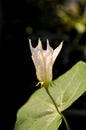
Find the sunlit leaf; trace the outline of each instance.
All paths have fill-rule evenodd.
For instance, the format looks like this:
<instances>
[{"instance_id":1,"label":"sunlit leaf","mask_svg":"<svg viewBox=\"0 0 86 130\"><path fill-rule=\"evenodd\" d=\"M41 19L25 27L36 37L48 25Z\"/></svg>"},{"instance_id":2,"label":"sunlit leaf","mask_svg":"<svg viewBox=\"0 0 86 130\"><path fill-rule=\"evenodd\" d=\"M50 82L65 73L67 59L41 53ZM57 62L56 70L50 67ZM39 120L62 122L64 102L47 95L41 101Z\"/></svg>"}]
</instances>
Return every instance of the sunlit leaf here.
<instances>
[{"instance_id":1,"label":"sunlit leaf","mask_svg":"<svg viewBox=\"0 0 86 130\"><path fill-rule=\"evenodd\" d=\"M55 100L60 111L62 111L66 109L76 100L86 91L86 63L79 61L81 62L79 62L73 67L63 75L57 79L53 81L52 87L49 87L50 92Z\"/></svg>"},{"instance_id":2,"label":"sunlit leaf","mask_svg":"<svg viewBox=\"0 0 86 130\"><path fill-rule=\"evenodd\" d=\"M52 101L46 92L44 88L40 88L42 89L37 90L26 103L23 107L21 107L17 114L17 119L14 130L56 130L58 129L60 125L62 120L61 117L56 110L56 109ZM79 62L67 72L63 75L57 79L52 82L49 88L49 90L57 105L60 111L62 111L66 109L76 100L86 91L86 63L82 62Z\"/></svg>"},{"instance_id":3,"label":"sunlit leaf","mask_svg":"<svg viewBox=\"0 0 86 130\"><path fill-rule=\"evenodd\" d=\"M17 120L15 128L15 130L57 130L57 129L61 123L61 117L57 112L54 105L53 104L51 100L47 94L44 88L42 88L40 89L34 93L24 106L19 110L17 116Z\"/></svg>"}]
</instances>

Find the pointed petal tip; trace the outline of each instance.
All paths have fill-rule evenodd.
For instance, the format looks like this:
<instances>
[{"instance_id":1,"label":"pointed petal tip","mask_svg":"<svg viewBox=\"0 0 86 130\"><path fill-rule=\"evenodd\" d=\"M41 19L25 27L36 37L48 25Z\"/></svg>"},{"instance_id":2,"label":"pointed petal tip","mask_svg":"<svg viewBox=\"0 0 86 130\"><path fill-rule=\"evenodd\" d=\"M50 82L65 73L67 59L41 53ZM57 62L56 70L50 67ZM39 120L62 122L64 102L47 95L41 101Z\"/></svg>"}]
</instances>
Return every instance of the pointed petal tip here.
<instances>
[{"instance_id":1,"label":"pointed petal tip","mask_svg":"<svg viewBox=\"0 0 86 130\"><path fill-rule=\"evenodd\" d=\"M38 45L37 48L38 46L41 50L42 46L42 43L39 37L38 41Z\"/></svg>"},{"instance_id":2,"label":"pointed petal tip","mask_svg":"<svg viewBox=\"0 0 86 130\"><path fill-rule=\"evenodd\" d=\"M47 38L47 43L49 43L49 40Z\"/></svg>"},{"instance_id":3,"label":"pointed petal tip","mask_svg":"<svg viewBox=\"0 0 86 130\"><path fill-rule=\"evenodd\" d=\"M29 40L29 44L31 52L32 52L33 47L31 41L31 39L27 39Z\"/></svg>"},{"instance_id":4,"label":"pointed petal tip","mask_svg":"<svg viewBox=\"0 0 86 130\"><path fill-rule=\"evenodd\" d=\"M31 39L27 39L29 40L30 47L31 45Z\"/></svg>"},{"instance_id":5,"label":"pointed petal tip","mask_svg":"<svg viewBox=\"0 0 86 130\"><path fill-rule=\"evenodd\" d=\"M59 49L57 50L61 50L63 45L63 41L61 41L61 42L57 48Z\"/></svg>"},{"instance_id":6,"label":"pointed petal tip","mask_svg":"<svg viewBox=\"0 0 86 130\"><path fill-rule=\"evenodd\" d=\"M53 63L54 63L56 58L59 54L61 50L63 45L63 40L59 45L54 51L53 56Z\"/></svg>"},{"instance_id":7,"label":"pointed petal tip","mask_svg":"<svg viewBox=\"0 0 86 130\"><path fill-rule=\"evenodd\" d=\"M41 41L39 36L38 41Z\"/></svg>"},{"instance_id":8,"label":"pointed petal tip","mask_svg":"<svg viewBox=\"0 0 86 130\"><path fill-rule=\"evenodd\" d=\"M28 38L29 42L31 42L31 40L32 39Z\"/></svg>"},{"instance_id":9,"label":"pointed petal tip","mask_svg":"<svg viewBox=\"0 0 86 130\"><path fill-rule=\"evenodd\" d=\"M49 47L49 40L47 38L47 51Z\"/></svg>"},{"instance_id":10,"label":"pointed petal tip","mask_svg":"<svg viewBox=\"0 0 86 130\"><path fill-rule=\"evenodd\" d=\"M64 40L63 42L62 40L60 44L63 45Z\"/></svg>"},{"instance_id":11,"label":"pointed petal tip","mask_svg":"<svg viewBox=\"0 0 86 130\"><path fill-rule=\"evenodd\" d=\"M47 38L47 46L49 46L49 40Z\"/></svg>"},{"instance_id":12,"label":"pointed petal tip","mask_svg":"<svg viewBox=\"0 0 86 130\"><path fill-rule=\"evenodd\" d=\"M61 45L62 46L64 41L61 41L59 45L60 46Z\"/></svg>"},{"instance_id":13,"label":"pointed petal tip","mask_svg":"<svg viewBox=\"0 0 86 130\"><path fill-rule=\"evenodd\" d=\"M38 39L38 44L42 43L40 37Z\"/></svg>"},{"instance_id":14,"label":"pointed petal tip","mask_svg":"<svg viewBox=\"0 0 86 130\"><path fill-rule=\"evenodd\" d=\"M52 50L54 49L50 46L49 41L47 38L47 50Z\"/></svg>"}]
</instances>

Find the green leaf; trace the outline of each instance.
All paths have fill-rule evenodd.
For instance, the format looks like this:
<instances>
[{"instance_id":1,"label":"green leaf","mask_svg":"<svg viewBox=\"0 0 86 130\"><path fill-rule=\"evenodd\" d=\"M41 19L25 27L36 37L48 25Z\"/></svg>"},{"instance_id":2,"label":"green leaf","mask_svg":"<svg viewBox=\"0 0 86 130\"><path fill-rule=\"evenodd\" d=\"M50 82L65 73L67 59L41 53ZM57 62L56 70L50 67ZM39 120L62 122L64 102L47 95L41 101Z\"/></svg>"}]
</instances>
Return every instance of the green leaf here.
<instances>
[{"instance_id":1,"label":"green leaf","mask_svg":"<svg viewBox=\"0 0 86 130\"><path fill-rule=\"evenodd\" d=\"M81 61L79 62L68 71L63 75L57 79L53 81L54 82L50 85L53 87L49 87L49 90L56 103L58 107L59 111L62 111L66 109L76 100L86 91L86 63L85 63Z\"/></svg>"},{"instance_id":2,"label":"green leaf","mask_svg":"<svg viewBox=\"0 0 86 130\"><path fill-rule=\"evenodd\" d=\"M57 130L57 129L61 123L61 116L57 113L56 109L51 100L47 94L44 88L42 88L40 89L34 93L31 97L26 103L18 112L17 117L17 121L15 126L15 130Z\"/></svg>"},{"instance_id":3,"label":"green leaf","mask_svg":"<svg viewBox=\"0 0 86 130\"><path fill-rule=\"evenodd\" d=\"M59 127L62 121L61 117L57 111L52 101L49 96L46 92L44 88L40 88L42 89L37 90L30 98L23 107L20 108L17 114L17 119L14 130L57 130ZM52 82L49 88L49 91L54 99L60 111L62 111L66 109L78 98L86 91L86 64L83 62L79 62L67 72L63 75L57 79Z\"/></svg>"}]
</instances>

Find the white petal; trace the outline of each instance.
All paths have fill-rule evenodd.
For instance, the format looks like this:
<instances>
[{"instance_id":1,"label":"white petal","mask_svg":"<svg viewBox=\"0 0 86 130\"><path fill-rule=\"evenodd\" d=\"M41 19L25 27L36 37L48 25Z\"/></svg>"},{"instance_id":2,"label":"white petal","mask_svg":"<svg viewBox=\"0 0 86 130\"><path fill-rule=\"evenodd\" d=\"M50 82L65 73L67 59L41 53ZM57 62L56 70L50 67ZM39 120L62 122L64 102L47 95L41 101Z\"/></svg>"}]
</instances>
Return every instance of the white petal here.
<instances>
[{"instance_id":1,"label":"white petal","mask_svg":"<svg viewBox=\"0 0 86 130\"><path fill-rule=\"evenodd\" d=\"M53 48L49 45L49 41L47 39L47 49L45 50L43 50L42 45L40 38L39 37L38 44L35 48L33 47L32 46L31 41L29 38L29 42L32 55L32 59L36 69L36 73L38 80L44 83L45 84L46 84L50 82L51 82L52 78L52 70L53 64L60 51L62 47L63 42L61 42L61 43L54 51Z\"/></svg>"},{"instance_id":2,"label":"white petal","mask_svg":"<svg viewBox=\"0 0 86 130\"><path fill-rule=\"evenodd\" d=\"M32 52L32 48L33 48L31 44L31 39L29 39L30 49Z\"/></svg>"},{"instance_id":3,"label":"white petal","mask_svg":"<svg viewBox=\"0 0 86 130\"><path fill-rule=\"evenodd\" d=\"M38 42L37 48L42 50L42 43L39 37Z\"/></svg>"},{"instance_id":4,"label":"white petal","mask_svg":"<svg viewBox=\"0 0 86 130\"><path fill-rule=\"evenodd\" d=\"M49 45L49 40L47 38L47 52L48 50L52 52L53 52L53 48Z\"/></svg>"},{"instance_id":5,"label":"white petal","mask_svg":"<svg viewBox=\"0 0 86 130\"><path fill-rule=\"evenodd\" d=\"M54 50L53 55L53 63L54 63L56 58L60 52L63 44L63 40L58 47Z\"/></svg>"}]
</instances>

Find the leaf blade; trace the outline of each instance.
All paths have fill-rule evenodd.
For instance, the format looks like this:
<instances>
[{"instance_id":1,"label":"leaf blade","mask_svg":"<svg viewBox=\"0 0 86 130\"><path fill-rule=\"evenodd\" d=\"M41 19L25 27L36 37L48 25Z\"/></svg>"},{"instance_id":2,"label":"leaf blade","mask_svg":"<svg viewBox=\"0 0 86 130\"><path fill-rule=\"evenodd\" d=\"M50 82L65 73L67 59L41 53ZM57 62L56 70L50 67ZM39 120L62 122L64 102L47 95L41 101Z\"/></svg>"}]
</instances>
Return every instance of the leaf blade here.
<instances>
[{"instance_id":1,"label":"leaf blade","mask_svg":"<svg viewBox=\"0 0 86 130\"><path fill-rule=\"evenodd\" d=\"M86 91L86 77L85 79L86 73L86 63L79 61L81 62L79 62L68 71L63 75L57 79L53 81L52 87L49 87L49 90L57 104L57 107L58 105L60 111L62 111L66 109L75 101Z\"/></svg>"},{"instance_id":2,"label":"leaf blade","mask_svg":"<svg viewBox=\"0 0 86 130\"><path fill-rule=\"evenodd\" d=\"M47 94L44 88L40 88L42 89L37 90L26 103L23 107L20 108L17 114L17 119L14 130L57 130L59 127L62 121L61 116L57 112L55 107L52 101L48 95ZM86 82L85 78L86 74L86 63L80 61L67 72L63 75L57 79L52 82L49 88L49 91L54 99L60 111L64 111L66 109L75 101L86 91Z\"/></svg>"},{"instance_id":3,"label":"leaf blade","mask_svg":"<svg viewBox=\"0 0 86 130\"><path fill-rule=\"evenodd\" d=\"M51 100L47 94L44 88L42 88L40 89L34 93L24 106L21 108L19 110L17 114L17 120L14 130L47 130L45 129L49 130L53 130L51 129L57 130L57 129L61 123L61 117L57 112L54 105L53 104Z\"/></svg>"}]
</instances>

